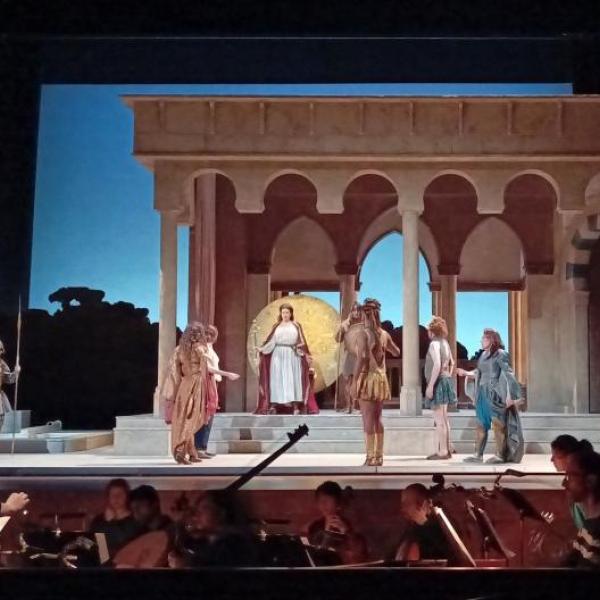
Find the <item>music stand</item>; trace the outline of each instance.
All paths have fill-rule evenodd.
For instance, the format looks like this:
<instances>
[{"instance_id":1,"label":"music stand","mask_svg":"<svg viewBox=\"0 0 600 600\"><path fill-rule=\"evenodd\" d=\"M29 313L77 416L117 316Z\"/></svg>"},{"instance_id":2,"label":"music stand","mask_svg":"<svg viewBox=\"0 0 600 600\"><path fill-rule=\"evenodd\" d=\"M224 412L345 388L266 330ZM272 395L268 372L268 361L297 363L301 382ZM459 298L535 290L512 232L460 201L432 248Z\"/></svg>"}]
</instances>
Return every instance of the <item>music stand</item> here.
<instances>
[{"instance_id":1,"label":"music stand","mask_svg":"<svg viewBox=\"0 0 600 600\"><path fill-rule=\"evenodd\" d=\"M434 506L433 510L437 520L442 529L451 548L452 554L451 561L453 566L469 567L476 568L476 563L444 512L440 507Z\"/></svg>"},{"instance_id":2,"label":"music stand","mask_svg":"<svg viewBox=\"0 0 600 600\"><path fill-rule=\"evenodd\" d=\"M548 522L543 516L524 495L517 490L510 488L506 488L496 485L497 490L519 514L520 534L521 566L524 566L525 541L524 540L524 524L526 518L541 523L551 531L555 533L553 529Z\"/></svg>"},{"instance_id":3,"label":"music stand","mask_svg":"<svg viewBox=\"0 0 600 600\"><path fill-rule=\"evenodd\" d=\"M506 562L507 567L510 559L516 554L506 547L496 530L487 513L484 509L474 505L470 500L466 500L466 504L468 512L473 518L477 524L482 538L482 554L484 559L489 559L489 549L494 549L502 555Z\"/></svg>"}]
</instances>

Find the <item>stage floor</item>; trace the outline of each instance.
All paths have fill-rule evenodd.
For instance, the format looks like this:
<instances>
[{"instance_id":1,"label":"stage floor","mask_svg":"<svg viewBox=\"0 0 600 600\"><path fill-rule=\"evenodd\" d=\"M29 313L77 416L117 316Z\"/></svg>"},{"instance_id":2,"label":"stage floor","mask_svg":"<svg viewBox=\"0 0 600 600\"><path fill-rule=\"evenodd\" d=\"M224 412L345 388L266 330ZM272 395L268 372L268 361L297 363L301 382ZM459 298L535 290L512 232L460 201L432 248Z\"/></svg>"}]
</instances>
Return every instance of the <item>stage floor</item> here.
<instances>
[{"instance_id":1,"label":"stage floor","mask_svg":"<svg viewBox=\"0 0 600 600\"><path fill-rule=\"evenodd\" d=\"M448 461L427 461L423 457L387 456L382 467L367 467L362 465L364 457L358 454L310 454L284 454L247 485L247 489L310 489L324 479L334 479L358 488L396 489L417 481L429 484L433 474L442 473L448 482L489 485L499 473L503 473L509 467L528 475L524 477L505 476L503 482L520 488L543 489L560 489L562 477L555 472L548 455L532 454L526 455L520 464L495 465L462 463L463 455L456 455ZM8 486L6 478L11 478L13 487L15 479L23 479L30 483L39 482L45 486L79 480L79 485L95 487L102 486L108 478L119 476L155 484L158 488L197 489L211 489L223 487L265 459L265 454L238 454L220 455L196 465L184 466L175 464L170 456L144 457L117 456L110 447L91 451L62 454L0 454L0 487Z\"/></svg>"}]
</instances>

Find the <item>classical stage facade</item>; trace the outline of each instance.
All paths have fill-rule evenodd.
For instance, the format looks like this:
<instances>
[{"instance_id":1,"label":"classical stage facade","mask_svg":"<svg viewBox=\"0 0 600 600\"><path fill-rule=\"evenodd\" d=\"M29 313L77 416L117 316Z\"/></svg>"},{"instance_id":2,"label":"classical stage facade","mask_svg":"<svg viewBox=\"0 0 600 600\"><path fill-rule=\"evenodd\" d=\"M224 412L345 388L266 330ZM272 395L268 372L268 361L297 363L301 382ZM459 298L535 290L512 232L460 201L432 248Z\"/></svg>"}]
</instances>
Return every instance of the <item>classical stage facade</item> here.
<instances>
[{"instance_id":1,"label":"classical stage facade","mask_svg":"<svg viewBox=\"0 0 600 600\"><path fill-rule=\"evenodd\" d=\"M356 296L361 264L369 249L383 236L395 230L403 233L403 351L399 415L421 414L421 377L419 361L418 257L421 250L429 266L434 311L448 320L451 344L456 344L456 291L494 290L510 292L510 350L519 380L527 386L527 410L539 413L584 413L600 411L600 376L596 374L600 343L600 100L596 96L562 97L277 97L125 96L135 116L134 157L154 172L155 207L161 217L159 383L176 339L177 227L190 227L189 318L217 324L220 334L218 348L223 364L244 376L222 386L222 403L227 412L249 412L255 408L257 382L247 362L246 343L252 320L265 305L285 291L340 290L343 315Z\"/></svg>"}]
</instances>

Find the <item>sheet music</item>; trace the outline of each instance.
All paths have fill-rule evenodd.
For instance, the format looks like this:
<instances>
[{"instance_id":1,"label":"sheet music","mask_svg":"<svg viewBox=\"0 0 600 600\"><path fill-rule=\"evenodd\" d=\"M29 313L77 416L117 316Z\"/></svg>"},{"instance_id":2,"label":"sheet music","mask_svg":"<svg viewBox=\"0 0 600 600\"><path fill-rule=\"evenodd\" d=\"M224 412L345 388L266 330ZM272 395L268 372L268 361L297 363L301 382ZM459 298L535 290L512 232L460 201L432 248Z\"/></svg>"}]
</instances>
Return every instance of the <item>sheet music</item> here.
<instances>
[{"instance_id":1,"label":"sheet music","mask_svg":"<svg viewBox=\"0 0 600 600\"><path fill-rule=\"evenodd\" d=\"M95 537L98 548L100 564L104 564L110 560L110 556L107 545L106 536L104 533L95 533Z\"/></svg>"},{"instance_id":2,"label":"sheet music","mask_svg":"<svg viewBox=\"0 0 600 600\"><path fill-rule=\"evenodd\" d=\"M461 562L476 568L475 561L460 538L456 531L444 512L440 507L434 506L433 509L438 520L442 526L447 536L451 538L452 545L460 554Z\"/></svg>"},{"instance_id":3,"label":"sheet music","mask_svg":"<svg viewBox=\"0 0 600 600\"><path fill-rule=\"evenodd\" d=\"M2 516L4 517L0 517L0 534L4 528L9 521L11 517L9 516Z\"/></svg>"}]
</instances>

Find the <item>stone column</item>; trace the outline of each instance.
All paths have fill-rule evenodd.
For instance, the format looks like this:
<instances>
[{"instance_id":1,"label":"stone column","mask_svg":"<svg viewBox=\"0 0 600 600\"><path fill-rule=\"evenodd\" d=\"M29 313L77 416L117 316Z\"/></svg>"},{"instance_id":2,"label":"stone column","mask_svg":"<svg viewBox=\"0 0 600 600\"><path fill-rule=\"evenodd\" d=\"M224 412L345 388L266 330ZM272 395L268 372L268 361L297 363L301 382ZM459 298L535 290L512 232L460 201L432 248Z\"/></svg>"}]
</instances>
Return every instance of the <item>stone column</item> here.
<instances>
[{"instance_id":1,"label":"stone column","mask_svg":"<svg viewBox=\"0 0 600 600\"><path fill-rule=\"evenodd\" d=\"M214 173L199 176L194 185L195 201L194 222L190 230L189 292L188 321L200 321L207 324L213 324L215 316L216 260L215 248L216 244L216 210L215 187L216 177Z\"/></svg>"},{"instance_id":2,"label":"stone column","mask_svg":"<svg viewBox=\"0 0 600 600\"><path fill-rule=\"evenodd\" d=\"M441 286L440 293L440 316L445 319L448 329L448 340L451 350L453 356L456 361L457 355L456 315L457 276L458 275L440 275L440 282Z\"/></svg>"},{"instance_id":3,"label":"stone column","mask_svg":"<svg viewBox=\"0 0 600 600\"><path fill-rule=\"evenodd\" d=\"M574 299L574 336L575 348L574 346L575 379L573 403L574 413L590 413L589 362L589 291L583 290L573 291Z\"/></svg>"},{"instance_id":4,"label":"stone column","mask_svg":"<svg viewBox=\"0 0 600 600\"><path fill-rule=\"evenodd\" d=\"M528 365L528 315L527 291L509 291L509 351L517 379L523 384L527 385Z\"/></svg>"},{"instance_id":5,"label":"stone column","mask_svg":"<svg viewBox=\"0 0 600 600\"><path fill-rule=\"evenodd\" d=\"M341 311L342 320L346 318L350 312L352 305L356 300L357 296L356 289L356 274L340 274L339 276Z\"/></svg>"},{"instance_id":6,"label":"stone column","mask_svg":"<svg viewBox=\"0 0 600 600\"><path fill-rule=\"evenodd\" d=\"M158 364L157 390L160 389L170 359L176 344L177 280L177 220L176 213L172 211L165 211L160 213L161 224L160 229L160 240L159 319ZM153 415L158 416L160 410L158 394L154 395Z\"/></svg>"},{"instance_id":7,"label":"stone column","mask_svg":"<svg viewBox=\"0 0 600 600\"><path fill-rule=\"evenodd\" d=\"M421 383L419 357L419 283L418 262L419 256L418 233L418 222L419 216L416 210L405 210L402 215L403 263L403 312L402 365L402 385L400 397L400 410L403 415L418 415L422 413L421 394Z\"/></svg>"},{"instance_id":8,"label":"stone column","mask_svg":"<svg viewBox=\"0 0 600 600\"><path fill-rule=\"evenodd\" d=\"M433 315L442 315L442 310L443 310L442 306L441 289L435 289L431 291L432 297L432 311Z\"/></svg>"},{"instance_id":9,"label":"stone column","mask_svg":"<svg viewBox=\"0 0 600 600\"><path fill-rule=\"evenodd\" d=\"M554 275L527 274L526 279L526 288L527 346L527 409L533 412L562 412L572 410L573 384L571 375L572 369L573 328L572 321L572 297L561 293L562 288Z\"/></svg>"},{"instance_id":10,"label":"stone column","mask_svg":"<svg viewBox=\"0 0 600 600\"><path fill-rule=\"evenodd\" d=\"M246 329L251 337L253 335L251 331L253 325L253 321L261 310L269 303L270 297L270 273L248 273L247 278L247 317L246 321L247 325ZM252 368L248 358L246 364L246 383L245 410L251 412L255 409L257 400L258 388L258 379ZM258 337L255 344L259 345L264 341ZM255 341L251 339L253 345Z\"/></svg>"}]
</instances>

